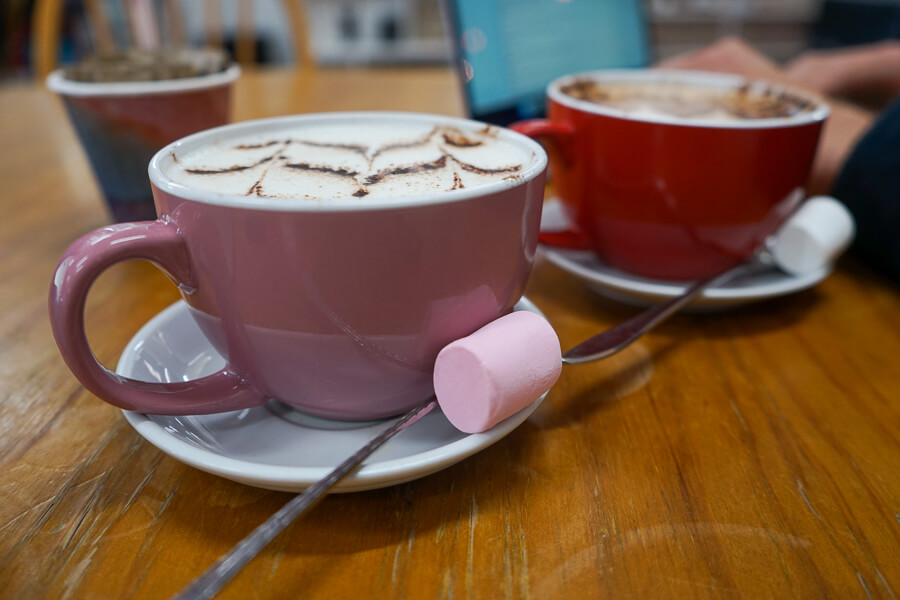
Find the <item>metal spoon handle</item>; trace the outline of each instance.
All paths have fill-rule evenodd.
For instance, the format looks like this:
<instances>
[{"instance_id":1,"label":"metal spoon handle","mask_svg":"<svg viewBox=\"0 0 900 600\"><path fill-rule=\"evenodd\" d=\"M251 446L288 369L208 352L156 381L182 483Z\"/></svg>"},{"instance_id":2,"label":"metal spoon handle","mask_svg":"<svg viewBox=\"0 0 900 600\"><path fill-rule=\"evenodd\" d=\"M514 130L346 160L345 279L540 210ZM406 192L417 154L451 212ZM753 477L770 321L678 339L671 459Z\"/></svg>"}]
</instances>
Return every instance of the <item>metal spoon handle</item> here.
<instances>
[{"instance_id":1,"label":"metal spoon handle","mask_svg":"<svg viewBox=\"0 0 900 600\"><path fill-rule=\"evenodd\" d=\"M408 412L400 419L350 456L322 479L294 498L236 545L233 549L223 556L205 572L172 598L172 600L194 600L211 598L272 540L295 519L314 507L324 496L329 489L355 470L373 452L398 433L414 423L437 406L437 399L432 397Z\"/></svg>"},{"instance_id":2,"label":"metal spoon handle","mask_svg":"<svg viewBox=\"0 0 900 600\"><path fill-rule=\"evenodd\" d=\"M656 304L631 319L601 333L580 343L563 354L562 361L567 364L579 364L608 357L622 350L652 328L679 310L709 286L722 283L730 279L749 268L745 262L738 266L693 284L681 295L664 302Z\"/></svg>"}]
</instances>

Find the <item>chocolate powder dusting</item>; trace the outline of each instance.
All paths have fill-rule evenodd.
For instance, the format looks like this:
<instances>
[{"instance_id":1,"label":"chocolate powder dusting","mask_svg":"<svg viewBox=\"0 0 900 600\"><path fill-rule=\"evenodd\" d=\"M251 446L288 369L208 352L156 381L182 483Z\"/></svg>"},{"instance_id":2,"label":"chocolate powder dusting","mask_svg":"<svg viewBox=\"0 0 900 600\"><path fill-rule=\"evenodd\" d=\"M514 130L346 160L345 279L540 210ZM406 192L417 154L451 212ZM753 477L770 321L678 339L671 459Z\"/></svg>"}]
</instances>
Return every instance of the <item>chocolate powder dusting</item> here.
<instances>
[{"instance_id":1,"label":"chocolate powder dusting","mask_svg":"<svg viewBox=\"0 0 900 600\"><path fill-rule=\"evenodd\" d=\"M321 165L314 165L306 163L289 163L284 165L285 167L297 170L318 172L345 178L355 178L359 173L346 168L325 166Z\"/></svg>"},{"instance_id":2,"label":"chocolate powder dusting","mask_svg":"<svg viewBox=\"0 0 900 600\"><path fill-rule=\"evenodd\" d=\"M271 141L257 144L242 144L234 147L234 149L241 150L248 150L264 148L279 144L283 142L281 142L274 140Z\"/></svg>"},{"instance_id":3,"label":"chocolate powder dusting","mask_svg":"<svg viewBox=\"0 0 900 600\"><path fill-rule=\"evenodd\" d=\"M746 119L757 119L787 117L813 108L813 103L808 100L784 91L767 88L760 91L752 90L749 85L744 85L733 93L724 96L725 107L731 114Z\"/></svg>"},{"instance_id":4,"label":"chocolate powder dusting","mask_svg":"<svg viewBox=\"0 0 900 600\"><path fill-rule=\"evenodd\" d=\"M590 102L601 103L608 101L610 98L609 94L599 85L595 81L588 79L576 79L571 83L561 88L562 92L574 98Z\"/></svg>"},{"instance_id":5,"label":"chocolate powder dusting","mask_svg":"<svg viewBox=\"0 0 900 600\"><path fill-rule=\"evenodd\" d=\"M217 169L185 169L186 172L198 175L211 175L242 171L256 167L270 161L275 157L269 156L249 165L236 165L229 167Z\"/></svg>"},{"instance_id":6,"label":"chocolate powder dusting","mask_svg":"<svg viewBox=\"0 0 900 600\"><path fill-rule=\"evenodd\" d=\"M434 161L430 162L413 164L408 166L385 169L367 177L365 182L368 186L379 182L386 178L396 175L425 172L438 169L445 168L448 156L444 155Z\"/></svg>"},{"instance_id":7,"label":"chocolate powder dusting","mask_svg":"<svg viewBox=\"0 0 900 600\"><path fill-rule=\"evenodd\" d=\"M481 146L483 142L468 137L462 132L456 129L448 128L442 132L442 138L446 144L456 147L464 147L462 148Z\"/></svg>"},{"instance_id":8,"label":"chocolate powder dusting","mask_svg":"<svg viewBox=\"0 0 900 600\"><path fill-rule=\"evenodd\" d=\"M211 175L242 171L252 168L257 165L234 165L234 166L218 169L185 169L186 172L197 175Z\"/></svg>"},{"instance_id":9,"label":"chocolate powder dusting","mask_svg":"<svg viewBox=\"0 0 900 600\"><path fill-rule=\"evenodd\" d=\"M410 141L393 143L382 146L377 149L371 157L373 159L383 153L398 149L407 149L425 145L429 143L437 131L436 127L427 134L419 138Z\"/></svg>"},{"instance_id":10,"label":"chocolate powder dusting","mask_svg":"<svg viewBox=\"0 0 900 600\"><path fill-rule=\"evenodd\" d=\"M464 162L454 157L453 160L463 169L469 172L482 175L497 174L507 173L519 171L523 168L522 165L513 165L504 167L490 168L481 167Z\"/></svg>"},{"instance_id":11,"label":"chocolate powder dusting","mask_svg":"<svg viewBox=\"0 0 900 600\"><path fill-rule=\"evenodd\" d=\"M365 155L369 149L365 146L354 144L345 144L324 142L320 142L305 140L290 140L290 142L294 142L313 147L330 148L348 150L357 153Z\"/></svg>"},{"instance_id":12,"label":"chocolate powder dusting","mask_svg":"<svg viewBox=\"0 0 900 600\"><path fill-rule=\"evenodd\" d=\"M366 196L370 193L366 189L361 187L352 194L352 196L360 198Z\"/></svg>"},{"instance_id":13,"label":"chocolate powder dusting","mask_svg":"<svg viewBox=\"0 0 900 600\"><path fill-rule=\"evenodd\" d=\"M247 192L245 195L250 196L248 195L264 196L262 188L262 180L261 178L255 182Z\"/></svg>"}]
</instances>

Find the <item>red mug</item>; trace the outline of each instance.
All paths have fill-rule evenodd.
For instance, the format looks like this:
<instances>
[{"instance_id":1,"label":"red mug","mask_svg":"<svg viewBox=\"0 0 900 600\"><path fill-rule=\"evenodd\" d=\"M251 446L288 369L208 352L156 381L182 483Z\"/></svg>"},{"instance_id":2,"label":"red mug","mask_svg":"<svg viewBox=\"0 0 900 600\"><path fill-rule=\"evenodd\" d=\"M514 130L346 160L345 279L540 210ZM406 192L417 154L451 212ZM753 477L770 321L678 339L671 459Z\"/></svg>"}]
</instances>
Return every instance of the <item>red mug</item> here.
<instances>
[{"instance_id":1,"label":"red mug","mask_svg":"<svg viewBox=\"0 0 900 600\"><path fill-rule=\"evenodd\" d=\"M609 266L649 278L682 280L708 277L746 260L782 224L805 198L805 189L828 108L821 100L803 93L728 75L685 71L614 70L564 76L548 85L548 118L515 123L511 128L546 143L554 185L575 232L541 239L544 244L589 247ZM690 119L661 115L638 115L571 97L561 90L566 84L585 79L613 83L673 83L716 90L764 85L769 91L785 91L807 103L812 108L789 117L739 120Z\"/></svg>"}]
</instances>

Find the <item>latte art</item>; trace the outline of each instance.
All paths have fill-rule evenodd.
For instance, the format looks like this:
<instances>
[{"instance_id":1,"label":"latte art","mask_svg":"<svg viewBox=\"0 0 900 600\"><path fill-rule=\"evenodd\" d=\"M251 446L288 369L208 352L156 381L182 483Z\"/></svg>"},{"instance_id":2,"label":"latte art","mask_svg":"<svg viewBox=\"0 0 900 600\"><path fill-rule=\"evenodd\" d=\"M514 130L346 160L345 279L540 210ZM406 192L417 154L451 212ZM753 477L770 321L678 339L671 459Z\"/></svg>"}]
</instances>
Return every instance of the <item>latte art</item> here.
<instances>
[{"instance_id":1,"label":"latte art","mask_svg":"<svg viewBox=\"0 0 900 600\"><path fill-rule=\"evenodd\" d=\"M310 124L281 131L229 138L180 154L176 150L164 174L173 181L192 188L225 194L274 198L324 200L407 197L472 188L517 176L535 160L532 152L499 136L495 128L487 126L467 132L455 127L413 122L391 122L383 120L373 121Z\"/></svg>"}]
</instances>

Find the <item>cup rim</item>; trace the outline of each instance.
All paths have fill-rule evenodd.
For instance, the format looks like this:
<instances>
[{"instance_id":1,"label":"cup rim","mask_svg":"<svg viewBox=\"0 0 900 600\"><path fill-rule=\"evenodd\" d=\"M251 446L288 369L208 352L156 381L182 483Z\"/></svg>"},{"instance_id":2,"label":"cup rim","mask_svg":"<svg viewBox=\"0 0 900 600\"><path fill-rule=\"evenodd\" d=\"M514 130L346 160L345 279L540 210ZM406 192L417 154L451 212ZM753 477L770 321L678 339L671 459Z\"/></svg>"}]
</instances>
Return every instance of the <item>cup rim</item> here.
<instances>
[{"instance_id":1,"label":"cup rim","mask_svg":"<svg viewBox=\"0 0 900 600\"><path fill-rule=\"evenodd\" d=\"M725 129L756 129L800 126L824 121L830 113L830 108L824 99L816 94L787 85L730 74L688 70L650 69L610 69L569 74L552 81L547 88L547 96L554 102L580 111L638 122L655 123L680 126ZM636 115L624 110L600 105L571 97L561 91L561 87L578 79L592 79L596 81L657 82L691 84L715 88L734 88L748 86L752 89L779 90L816 104L813 110L786 117L728 121L713 119L683 119L661 115Z\"/></svg>"},{"instance_id":2,"label":"cup rim","mask_svg":"<svg viewBox=\"0 0 900 600\"><path fill-rule=\"evenodd\" d=\"M541 174L547 167L548 157L542 146L530 138L509 129L464 118L425 113L382 111L356 111L290 115L237 122L199 132L172 142L158 151L149 162L148 173L153 186L164 192L182 199L223 207L284 212L333 212L412 208L450 203L490 195L526 184ZM367 199L363 198L270 198L222 193L198 189L174 182L165 176L163 166L177 156L177 151L220 139L258 131L275 130L305 122L368 120L373 119L400 120L408 122L454 125L468 131L489 127L504 139L532 150L532 162L516 176L467 189L453 190L396 198Z\"/></svg>"},{"instance_id":3,"label":"cup rim","mask_svg":"<svg viewBox=\"0 0 900 600\"><path fill-rule=\"evenodd\" d=\"M192 77L174 79L150 81L124 82L87 82L71 81L65 78L63 69L56 69L48 75L45 82L49 90L62 95L87 97L96 96L138 96L187 92L230 84L240 76L241 70L238 64L232 63L228 68L220 72Z\"/></svg>"}]
</instances>

